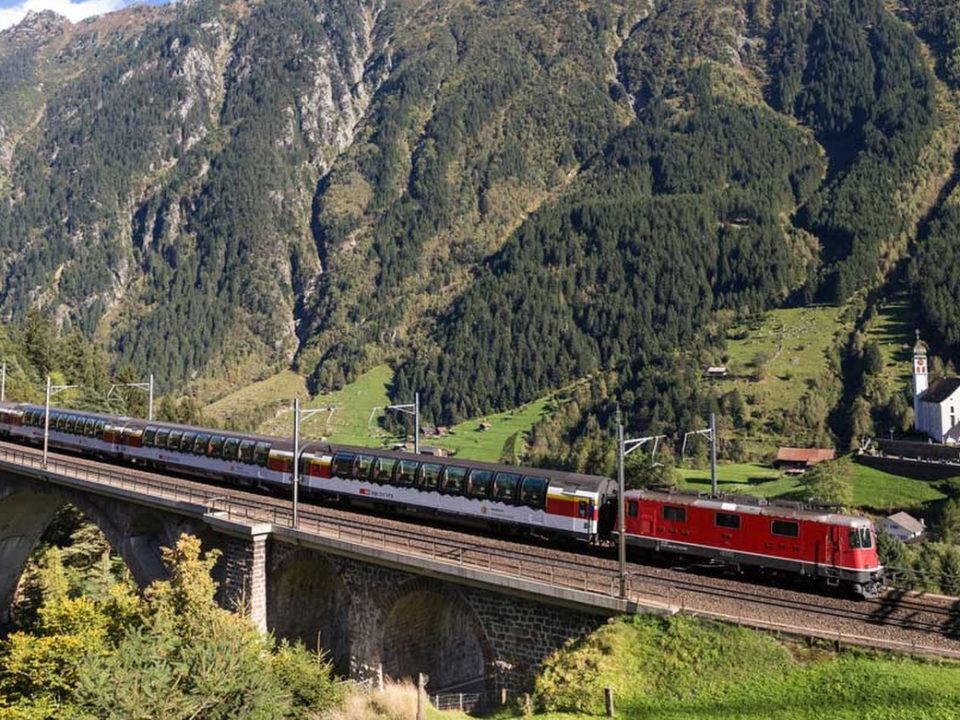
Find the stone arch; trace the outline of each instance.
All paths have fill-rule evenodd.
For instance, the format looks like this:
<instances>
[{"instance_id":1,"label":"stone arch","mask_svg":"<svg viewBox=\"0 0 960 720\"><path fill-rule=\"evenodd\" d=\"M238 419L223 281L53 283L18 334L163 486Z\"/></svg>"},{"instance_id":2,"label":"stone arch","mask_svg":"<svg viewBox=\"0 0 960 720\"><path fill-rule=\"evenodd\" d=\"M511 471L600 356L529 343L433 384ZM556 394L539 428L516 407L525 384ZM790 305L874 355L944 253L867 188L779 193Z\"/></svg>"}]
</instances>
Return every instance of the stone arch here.
<instances>
[{"instance_id":1,"label":"stone arch","mask_svg":"<svg viewBox=\"0 0 960 720\"><path fill-rule=\"evenodd\" d=\"M425 578L420 578L404 584L387 602L382 629L380 657L385 675L395 679L407 678L414 679L419 671L429 675L428 688L430 692L466 692L488 690L495 655L484 628L476 612L457 589Z\"/></svg>"},{"instance_id":2,"label":"stone arch","mask_svg":"<svg viewBox=\"0 0 960 720\"><path fill-rule=\"evenodd\" d=\"M310 649L321 649L328 653L336 671L345 676L350 666L351 642L350 631L351 594L341 575L340 567L322 553L300 548L279 556L272 564L268 574L267 591L267 626L278 638L303 641Z\"/></svg>"},{"instance_id":3,"label":"stone arch","mask_svg":"<svg viewBox=\"0 0 960 720\"><path fill-rule=\"evenodd\" d=\"M17 476L0 476L0 626L9 626L11 605L25 565L54 516L64 505L71 504L100 529L113 551L123 559L137 584L142 587L167 574L161 559L160 547L174 542L181 532L191 532L195 528L178 518L170 518L141 506L116 502L106 498L48 483Z\"/></svg>"}]
</instances>

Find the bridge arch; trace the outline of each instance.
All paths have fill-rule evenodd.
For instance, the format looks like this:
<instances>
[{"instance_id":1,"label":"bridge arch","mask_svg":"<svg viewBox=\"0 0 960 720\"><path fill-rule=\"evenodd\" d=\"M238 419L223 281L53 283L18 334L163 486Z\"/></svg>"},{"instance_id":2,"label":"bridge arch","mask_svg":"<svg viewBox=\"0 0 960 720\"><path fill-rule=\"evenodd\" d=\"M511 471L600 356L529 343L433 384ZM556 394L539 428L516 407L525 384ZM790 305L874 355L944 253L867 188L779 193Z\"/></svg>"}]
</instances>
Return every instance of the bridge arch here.
<instances>
[{"instance_id":1,"label":"bridge arch","mask_svg":"<svg viewBox=\"0 0 960 720\"><path fill-rule=\"evenodd\" d=\"M181 531L191 531L185 523L161 517L144 507L112 505L108 499L73 491L69 488L17 477L0 476L0 627L10 625L12 603L25 566L57 512L66 505L73 505L102 532L113 552L123 559L136 583L142 588L167 574L162 561L161 546L174 544Z\"/></svg>"},{"instance_id":2,"label":"bridge arch","mask_svg":"<svg viewBox=\"0 0 960 720\"><path fill-rule=\"evenodd\" d=\"M415 679L420 671L429 675L429 692L469 692L486 690L496 656L479 616L457 589L429 579L421 578L406 583L397 590L387 604L382 629L380 653L384 674L393 679Z\"/></svg>"},{"instance_id":3,"label":"bridge arch","mask_svg":"<svg viewBox=\"0 0 960 720\"><path fill-rule=\"evenodd\" d=\"M321 649L327 653L337 672L346 676L350 667L351 642L350 631L351 593L341 576L340 567L322 553L300 548L284 555L272 564L267 590L267 611L268 627L279 639L300 640L310 649Z\"/></svg>"}]
</instances>

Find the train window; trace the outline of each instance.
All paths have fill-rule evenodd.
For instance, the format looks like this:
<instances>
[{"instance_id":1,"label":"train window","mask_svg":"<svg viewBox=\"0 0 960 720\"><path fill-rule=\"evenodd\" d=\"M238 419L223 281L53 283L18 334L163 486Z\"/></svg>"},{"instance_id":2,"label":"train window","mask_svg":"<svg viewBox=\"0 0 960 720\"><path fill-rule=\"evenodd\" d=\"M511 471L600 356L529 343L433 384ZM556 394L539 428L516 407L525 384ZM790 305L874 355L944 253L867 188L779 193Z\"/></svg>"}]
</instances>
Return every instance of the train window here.
<instances>
[{"instance_id":1,"label":"train window","mask_svg":"<svg viewBox=\"0 0 960 720\"><path fill-rule=\"evenodd\" d=\"M518 474L501 472L496 474L494 485L493 498L502 502L511 503L516 501L521 476Z\"/></svg>"},{"instance_id":2,"label":"train window","mask_svg":"<svg viewBox=\"0 0 960 720\"><path fill-rule=\"evenodd\" d=\"M85 428L85 434L91 437L95 435L97 422L94 418L90 418L86 421Z\"/></svg>"},{"instance_id":3,"label":"train window","mask_svg":"<svg viewBox=\"0 0 960 720\"><path fill-rule=\"evenodd\" d=\"M167 441L170 431L167 429L158 429L156 434L155 441L156 447L164 449L166 448Z\"/></svg>"},{"instance_id":4,"label":"train window","mask_svg":"<svg viewBox=\"0 0 960 720\"><path fill-rule=\"evenodd\" d=\"M686 509L682 507L664 505L662 511L663 520L670 522L686 522Z\"/></svg>"},{"instance_id":5,"label":"train window","mask_svg":"<svg viewBox=\"0 0 960 720\"><path fill-rule=\"evenodd\" d=\"M390 458L378 457L374 465L371 479L375 482L383 484L388 484L392 482L394 469L397 460Z\"/></svg>"},{"instance_id":6,"label":"train window","mask_svg":"<svg viewBox=\"0 0 960 720\"><path fill-rule=\"evenodd\" d=\"M104 430L106 426L106 421L102 420L99 420L96 425L96 429L95 431L97 435L102 437Z\"/></svg>"},{"instance_id":7,"label":"train window","mask_svg":"<svg viewBox=\"0 0 960 720\"><path fill-rule=\"evenodd\" d=\"M197 436L192 450L193 454L200 455L206 454L209 444L211 436L209 433L199 433Z\"/></svg>"},{"instance_id":8,"label":"train window","mask_svg":"<svg viewBox=\"0 0 960 720\"><path fill-rule=\"evenodd\" d=\"M740 516L732 513L716 512L716 526L731 529L740 529Z\"/></svg>"},{"instance_id":9,"label":"train window","mask_svg":"<svg viewBox=\"0 0 960 720\"><path fill-rule=\"evenodd\" d=\"M439 479L443 469L443 465L432 463L424 463L420 469L418 480L418 485L422 490L431 491L435 491L438 486Z\"/></svg>"},{"instance_id":10,"label":"train window","mask_svg":"<svg viewBox=\"0 0 960 720\"><path fill-rule=\"evenodd\" d=\"M210 440L207 454L209 457L216 458L222 458L223 450L226 440L225 436L213 435Z\"/></svg>"},{"instance_id":11,"label":"train window","mask_svg":"<svg viewBox=\"0 0 960 720\"><path fill-rule=\"evenodd\" d=\"M196 433L192 432L185 432L182 437L179 449L180 452L187 453L192 452L196 437Z\"/></svg>"},{"instance_id":12,"label":"train window","mask_svg":"<svg viewBox=\"0 0 960 720\"><path fill-rule=\"evenodd\" d=\"M411 486L415 484L417 471L419 467L419 463L415 461L403 459L398 462L395 477L395 484L402 486Z\"/></svg>"},{"instance_id":13,"label":"train window","mask_svg":"<svg viewBox=\"0 0 960 720\"><path fill-rule=\"evenodd\" d=\"M169 435L167 441L167 449L174 451L179 451L180 443L183 433L182 431L172 430Z\"/></svg>"},{"instance_id":14,"label":"train window","mask_svg":"<svg viewBox=\"0 0 960 720\"><path fill-rule=\"evenodd\" d=\"M858 528L852 528L849 532L849 547L852 549L857 549L861 548L861 538L860 533Z\"/></svg>"},{"instance_id":15,"label":"train window","mask_svg":"<svg viewBox=\"0 0 960 720\"><path fill-rule=\"evenodd\" d=\"M66 415L62 413L56 413L56 429L59 431L64 431L65 429Z\"/></svg>"},{"instance_id":16,"label":"train window","mask_svg":"<svg viewBox=\"0 0 960 720\"><path fill-rule=\"evenodd\" d=\"M862 548L867 549L872 548L872 540L870 528L865 527L860 529L861 543Z\"/></svg>"},{"instance_id":17,"label":"train window","mask_svg":"<svg viewBox=\"0 0 960 720\"><path fill-rule=\"evenodd\" d=\"M471 470L469 481L469 496L478 499L485 499L490 495L493 478L493 472L485 470L475 470Z\"/></svg>"},{"instance_id":18,"label":"train window","mask_svg":"<svg viewBox=\"0 0 960 720\"><path fill-rule=\"evenodd\" d=\"M267 442L260 442L256 444L254 451L254 463L261 466L266 467L268 463L269 455L271 447L271 443Z\"/></svg>"},{"instance_id":19,"label":"train window","mask_svg":"<svg viewBox=\"0 0 960 720\"><path fill-rule=\"evenodd\" d=\"M520 491L520 503L535 509L539 509L545 506L548 483L547 479L542 477L528 476L523 479Z\"/></svg>"},{"instance_id":20,"label":"train window","mask_svg":"<svg viewBox=\"0 0 960 720\"><path fill-rule=\"evenodd\" d=\"M362 454L356 456L353 468L353 478L357 480L368 480L374 461L374 456Z\"/></svg>"},{"instance_id":21,"label":"train window","mask_svg":"<svg viewBox=\"0 0 960 720\"><path fill-rule=\"evenodd\" d=\"M222 455L224 460L235 461L238 459L238 451L240 443L239 438L226 438L223 446Z\"/></svg>"},{"instance_id":22,"label":"train window","mask_svg":"<svg viewBox=\"0 0 960 720\"><path fill-rule=\"evenodd\" d=\"M635 500L629 500L627 506L627 513L629 517L634 518L638 517L639 513L639 503Z\"/></svg>"},{"instance_id":23,"label":"train window","mask_svg":"<svg viewBox=\"0 0 960 720\"><path fill-rule=\"evenodd\" d=\"M153 447L155 443L155 439L157 432L157 428L153 427L147 427L144 432L143 441L143 446L148 447Z\"/></svg>"},{"instance_id":24,"label":"train window","mask_svg":"<svg viewBox=\"0 0 960 720\"><path fill-rule=\"evenodd\" d=\"M451 494L463 494L465 489L467 468L462 467L446 466L441 484L442 493Z\"/></svg>"},{"instance_id":25,"label":"train window","mask_svg":"<svg viewBox=\"0 0 960 720\"><path fill-rule=\"evenodd\" d=\"M332 466L332 474L337 477L347 478L351 477L355 456L351 453L339 452L334 455Z\"/></svg>"},{"instance_id":26,"label":"train window","mask_svg":"<svg viewBox=\"0 0 960 720\"><path fill-rule=\"evenodd\" d=\"M793 537L795 538L799 536L799 526L797 522L773 520L772 525L772 532L774 535L778 535L786 537Z\"/></svg>"},{"instance_id":27,"label":"train window","mask_svg":"<svg viewBox=\"0 0 960 720\"><path fill-rule=\"evenodd\" d=\"M69 433L75 433L75 430L77 418L75 415L69 415L66 420L65 427L65 431Z\"/></svg>"},{"instance_id":28,"label":"train window","mask_svg":"<svg viewBox=\"0 0 960 720\"><path fill-rule=\"evenodd\" d=\"M250 464L253 463L254 450L256 445L255 441L249 440L241 440L239 447L239 458L241 462Z\"/></svg>"}]
</instances>

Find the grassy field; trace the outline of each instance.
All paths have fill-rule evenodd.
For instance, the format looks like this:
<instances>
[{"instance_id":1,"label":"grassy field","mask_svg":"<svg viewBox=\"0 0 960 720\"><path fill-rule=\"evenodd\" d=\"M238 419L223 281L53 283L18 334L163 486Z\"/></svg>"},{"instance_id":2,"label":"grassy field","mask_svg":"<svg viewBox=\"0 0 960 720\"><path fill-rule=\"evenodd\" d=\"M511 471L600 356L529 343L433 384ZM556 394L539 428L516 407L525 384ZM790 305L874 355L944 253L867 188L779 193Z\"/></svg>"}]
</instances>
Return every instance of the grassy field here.
<instances>
[{"instance_id":1,"label":"grassy field","mask_svg":"<svg viewBox=\"0 0 960 720\"><path fill-rule=\"evenodd\" d=\"M371 447L380 447L401 441L401 437L387 434L378 423L389 403L388 389L392 379L392 370L386 364L374 368L340 391L321 395L305 403L303 409L337 408L333 411L323 410L304 420L301 431L305 438L326 438L333 442ZM548 396L511 411L469 420L451 428L449 435L442 437L421 437L421 444L443 447L459 457L478 460L497 461L504 457L515 459L522 454L526 434L548 409L551 401ZM282 375L228 397L208 408L208 412L225 413L242 402L255 404L258 397L269 396L272 387L284 387L288 397L293 397L293 383ZM285 407L258 428L268 434L289 435L292 431L292 411ZM490 430L481 430L480 422L489 422Z\"/></svg>"},{"instance_id":2,"label":"grassy field","mask_svg":"<svg viewBox=\"0 0 960 720\"><path fill-rule=\"evenodd\" d=\"M437 445L455 453L460 457L474 460L497 461L504 458L512 462L518 462L523 453L525 435L542 416L548 412L551 400L548 396L513 410L467 421L453 427L449 436L438 438L428 438L422 441L426 444ZM490 423L490 429L483 431L480 426L483 421Z\"/></svg>"},{"instance_id":3,"label":"grassy field","mask_svg":"<svg viewBox=\"0 0 960 720\"><path fill-rule=\"evenodd\" d=\"M667 619L639 616L619 620L604 626L583 641L562 650L546 663L537 683L535 696L540 720L576 720L603 716L603 687L613 687L618 717L651 720L779 719L786 720L919 720L960 717L960 665L853 651L838 655L819 649L779 643L773 636L681 616ZM495 718L516 717L513 710L500 713Z\"/></svg>"},{"instance_id":4,"label":"grassy field","mask_svg":"<svg viewBox=\"0 0 960 720\"><path fill-rule=\"evenodd\" d=\"M306 398L308 394L304 378L290 370L285 370L264 380L240 389L207 406L203 411L206 416L220 422L224 422L239 415L254 412L262 408L274 408L285 402L290 402L295 397Z\"/></svg>"},{"instance_id":5,"label":"grassy field","mask_svg":"<svg viewBox=\"0 0 960 720\"><path fill-rule=\"evenodd\" d=\"M884 365L881 376L889 392L910 387L912 382L912 348L915 342L915 329L919 324L906 290L900 290L879 306L877 315L870 322L866 332L866 340L877 342L884 360Z\"/></svg>"},{"instance_id":6,"label":"grassy field","mask_svg":"<svg viewBox=\"0 0 960 720\"><path fill-rule=\"evenodd\" d=\"M795 405L807 389L808 383L821 377L828 371L827 353L839 331L848 332L850 323L844 316L845 309L831 306L771 310L758 325L737 325L727 332L727 365L734 377L718 381L720 389L737 387L745 397L754 397L753 405L774 411ZM756 360L763 360L764 373L758 381L752 377Z\"/></svg>"},{"instance_id":7,"label":"grassy field","mask_svg":"<svg viewBox=\"0 0 960 720\"><path fill-rule=\"evenodd\" d=\"M318 439L324 437L334 442L356 445L378 447L392 440L376 425L376 418L383 413L383 408L390 403L387 392L392 379L392 371L388 365L380 365L363 374L354 382L339 391L320 395L303 404L303 410L321 410L303 421L301 430L303 437ZM292 410L287 409L264 423L259 430L273 434L291 434L293 425ZM333 412L321 408L336 408Z\"/></svg>"},{"instance_id":8,"label":"grassy field","mask_svg":"<svg viewBox=\"0 0 960 720\"><path fill-rule=\"evenodd\" d=\"M915 508L946 497L929 483L886 473L882 471L854 463L854 504L859 507L867 507L879 510ZM721 491L767 498L789 498L802 489L797 476L786 476L769 467L755 464L718 465L718 487ZM679 468L683 487L693 490L710 490L710 470Z\"/></svg>"}]
</instances>

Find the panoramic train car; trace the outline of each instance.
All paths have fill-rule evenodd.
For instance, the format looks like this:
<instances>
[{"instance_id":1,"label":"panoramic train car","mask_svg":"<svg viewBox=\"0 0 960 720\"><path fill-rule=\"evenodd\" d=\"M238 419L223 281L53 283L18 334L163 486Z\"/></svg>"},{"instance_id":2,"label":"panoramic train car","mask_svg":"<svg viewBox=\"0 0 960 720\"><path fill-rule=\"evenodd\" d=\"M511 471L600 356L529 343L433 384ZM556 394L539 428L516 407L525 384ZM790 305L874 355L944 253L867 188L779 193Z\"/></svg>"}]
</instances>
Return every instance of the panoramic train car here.
<instances>
[{"instance_id":1,"label":"panoramic train car","mask_svg":"<svg viewBox=\"0 0 960 720\"><path fill-rule=\"evenodd\" d=\"M879 561L874 530L870 519L769 503L755 498L720 499L680 492L630 491L625 496L626 543L635 547L713 559L735 566L751 566L822 579L829 585L846 585L865 597L875 597L883 586L883 569Z\"/></svg>"},{"instance_id":2,"label":"panoramic train car","mask_svg":"<svg viewBox=\"0 0 960 720\"><path fill-rule=\"evenodd\" d=\"M510 528L595 541L613 526L615 483L604 477L442 458L436 459L407 453L337 446L309 441L302 446L299 460L300 484L305 495L335 497L366 505L388 506L407 512L426 513L495 528ZM230 480L239 484L286 492L293 480L294 445L289 439L109 416L69 410L51 409L50 447L197 476ZM0 436L36 444L43 442L44 408L36 405L5 404L0 405Z\"/></svg>"}]
</instances>

